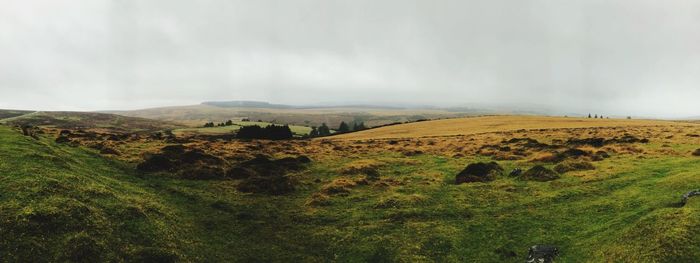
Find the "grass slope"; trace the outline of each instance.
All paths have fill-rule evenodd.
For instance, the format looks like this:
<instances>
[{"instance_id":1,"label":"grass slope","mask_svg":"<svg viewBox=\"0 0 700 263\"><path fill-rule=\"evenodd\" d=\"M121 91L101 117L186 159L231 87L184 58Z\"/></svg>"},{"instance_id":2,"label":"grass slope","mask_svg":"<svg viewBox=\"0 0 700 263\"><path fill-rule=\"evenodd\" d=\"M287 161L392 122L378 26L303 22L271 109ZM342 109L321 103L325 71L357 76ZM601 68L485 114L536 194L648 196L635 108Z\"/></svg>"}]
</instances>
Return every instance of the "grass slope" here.
<instances>
[{"instance_id":1,"label":"grass slope","mask_svg":"<svg viewBox=\"0 0 700 263\"><path fill-rule=\"evenodd\" d=\"M171 217L172 211L161 202L158 197L124 167L78 148L54 145L50 140L37 141L20 135L4 126L0 126L0 220L0 261L44 262L49 261L112 261L116 259L161 259L175 256L173 230L167 227L166 220Z\"/></svg>"},{"instance_id":2,"label":"grass slope","mask_svg":"<svg viewBox=\"0 0 700 263\"><path fill-rule=\"evenodd\" d=\"M55 144L48 139L36 141L0 125L0 232L0 260L5 261L161 261L302 262L336 261L345 262L516 262L524 260L529 246L544 243L559 246L562 252L557 262L693 262L700 257L700 198L692 198L685 207L678 207L680 195L688 190L700 188L700 161L695 157L669 156L635 157L620 154L596 163L597 170L568 173L553 182L526 182L503 176L493 182L453 185L454 175L471 162L488 160L483 157L450 158L428 154L409 156L391 152L358 156L317 158L308 170L290 175L299 182L296 192L283 196L243 194L235 190L238 182L229 180L196 181L175 179L162 175L139 176L129 166L103 158L85 149ZM340 171L349 166L368 163L378 167L380 184L356 184L312 205L316 194L327 190L328 185L340 185L338 180L355 181L360 175L343 175ZM500 161L507 170L529 164L513 161Z\"/></svg>"},{"instance_id":3,"label":"grass slope","mask_svg":"<svg viewBox=\"0 0 700 263\"><path fill-rule=\"evenodd\" d=\"M571 128L614 127L624 127L666 125L674 122L667 121L645 120L598 119L534 116L486 116L482 117L473 117L427 121L403 124L384 127L334 136L331 138L344 139L370 139L393 138L407 138L460 135L493 132L513 131L522 129L529 130L538 129Z\"/></svg>"}]
</instances>

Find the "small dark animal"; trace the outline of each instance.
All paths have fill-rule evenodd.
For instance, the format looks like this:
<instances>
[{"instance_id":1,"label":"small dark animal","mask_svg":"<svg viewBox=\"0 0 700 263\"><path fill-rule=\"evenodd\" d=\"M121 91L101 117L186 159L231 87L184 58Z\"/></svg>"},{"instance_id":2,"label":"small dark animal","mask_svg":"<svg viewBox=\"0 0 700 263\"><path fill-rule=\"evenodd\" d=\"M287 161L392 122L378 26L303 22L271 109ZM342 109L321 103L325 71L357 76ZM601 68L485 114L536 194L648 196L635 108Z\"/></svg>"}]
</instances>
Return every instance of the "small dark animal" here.
<instances>
[{"instance_id":1,"label":"small dark animal","mask_svg":"<svg viewBox=\"0 0 700 263\"><path fill-rule=\"evenodd\" d=\"M509 176L514 177L520 176L522 173L523 172L522 169L518 168L513 169L510 173Z\"/></svg>"},{"instance_id":2,"label":"small dark animal","mask_svg":"<svg viewBox=\"0 0 700 263\"><path fill-rule=\"evenodd\" d=\"M528 252L528 256L525 263L551 263L555 257L559 255L559 249L556 247L548 245L535 245L530 247Z\"/></svg>"},{"instance_id":3,"label":"small dark animal","mask_svg":"<svg viewBox=\"0 0 700 263\"><path fill-rule=\"evenodd\" d=\"M690 197L695 196L700 196L700 189L696 190L694 190L686 193L682 195L681 202L682 205L685 205Z\"/></svg>"}]
</instances>

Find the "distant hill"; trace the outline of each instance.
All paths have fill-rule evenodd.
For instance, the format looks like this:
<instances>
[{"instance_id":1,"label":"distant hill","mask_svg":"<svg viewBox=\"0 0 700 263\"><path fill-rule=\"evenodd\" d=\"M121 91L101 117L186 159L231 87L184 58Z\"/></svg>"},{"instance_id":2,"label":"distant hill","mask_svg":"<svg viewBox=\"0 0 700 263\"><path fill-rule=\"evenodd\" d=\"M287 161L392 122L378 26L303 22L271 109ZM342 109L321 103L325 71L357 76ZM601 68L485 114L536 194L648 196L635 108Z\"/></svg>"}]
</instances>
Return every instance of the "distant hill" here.
<instances>
[{"instance_id":1,"label":"distant hill","mask_svg":"<svg viewBox=\"0 0 700 263\"><path fill-rule=\"evenodd\" d=\"M253 101L210 101L201 103L203 105L207 105L219 107L224 107L231 108L235 107L242 108L270 108L279 109L296 108L293 106L278 104L271 104L267 102Z\"/></svg>"},{"instance_id":2,"label":"distant hill","mask_svg":"<svg viewBox=\"0 0 700 263\"><path fill-rule=\"evenodd\" d=\"M182 125L170 122L134 117L130 117L104 113L82 112L29 112L29 113L0 120L0 123L15 125L45 126L49 127L77 129L101 129L128 132L153 131L168 129L182 128Z\"/></svg>"},{"instance_id":3,"label":"distant hill","mask_svg":"<svg viewBox=\"0 0 700 263\"><path fill-rule=\"evenodd\" d=\"M601 119L596 119L565 117L527 116L484 116L480 117L459 118L429 121L417 122L383 127L329 137L339 139L376 139L399 138L410 138L444 136L464 135L491 132L501 132L519 130L570 128L613 127L629 127L640 126L669 125L677 123L672 121L653 120Z\"/></svg>"},{"instance_id":4,"label":"distant hill","mask_svg":"<svg viewBox=\"0 0 700 263\"><path fill-rule=\"evenodd\" d=\"M0 109L0 120L8 118L11 118L27 114L31 113L34 111L15 110L10 110Z\"/></svg>"},{"instance_id":5,"label":"distant hill","mask_svg":"<svg viewBox=\"0 0 700 263\"><path fill-rule=\"evenodd\" d=\"M460 112L441 109L417 108L397 108L373 106L319 106L307 107L272 104L260 102L235 101L237 102L206 102L199 105L166 107L127 111L108 111L112 113L127 116L154 119L182 123L194 127L200 126L207 122L222 122L230 119L236 121L244 118L256 121L260 120L264 122L305 126L320 126L323 122L333 128L338 126L342 122L363 122L368 126L375 126L398 122L414 121L424 119L448 118L475 115L481 112L476 111L466 112Z\"/></svg>"}]
</instances>

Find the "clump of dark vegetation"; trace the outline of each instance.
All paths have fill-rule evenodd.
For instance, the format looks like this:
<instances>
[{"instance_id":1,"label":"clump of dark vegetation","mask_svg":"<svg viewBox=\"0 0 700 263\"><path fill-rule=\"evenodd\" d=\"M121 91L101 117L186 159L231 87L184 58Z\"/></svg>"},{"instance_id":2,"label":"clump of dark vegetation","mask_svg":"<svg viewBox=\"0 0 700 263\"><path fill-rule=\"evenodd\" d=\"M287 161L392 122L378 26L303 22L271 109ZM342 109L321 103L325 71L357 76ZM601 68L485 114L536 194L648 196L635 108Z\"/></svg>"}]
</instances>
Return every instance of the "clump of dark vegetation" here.
<instances>
[{"instance_id":1,"label":"clump of dark vegetation","mask_svg":"<svg viewBox=\"0 0 700 263\"><path fill-rule=\"evenodd\" d=\"M691 154L694 156L700 156L700 148L698 149L697 149Z\"/></svg>"},{"instance_id":2,"label":"clump of dark vegetation","mask_svg":"<svg viewBox=\"0 0 700 263\"><path fill-rule=\"evenodd\" d=\"M291 171L297 171L303 169L311 160L307 156L289 157L275 160L265 156L259 155L252 159L241 163L229 169L226 173L227 177L234 179L243 179L238 187L238 191L253 193L258 193L276 195L286 194L295 190L295 181L286 174Z\"/></svg>"},{"instance_id":3,"label":"clump of dark vegetation","mask_svg":"<svg viewBox=\"0 0 700 263\"><path fill-rule=\"evenodd\" d=\"M554 171L555 171L561 174L571 171L575 171L594 170L595 166L589 162L583 161L566 161L559 164L554 167Z\"/></svg>"},{"instance_id":4,"label":"clump of dark vegetation","mask_svg":"<svg viewBox=\"0 0 700 263\"><path fill-rule=\"evenodd\" d=\"M645 138L639 138L635 136L629 134L625 134L621 137L616 137L609 139L601 138L597 137L591 138L585 138L581 139L577 138L571 138L567 140L566 144L569 145L580 146L587 145L599 148L610 144L620 144L643 143L647 143L650 141Z\"/></svg>"},{"instance_id":5,"label":"clump of dark vegetation","mask_svg":"<svg viewBox=\"0 0 700 263\"><path fill-rule=\"evenodd\" d=\"M495 180L497 175L502 175L503 171L504 171L502 167L495 162L485 163L480 162L470 164L462 171L456 176L455 182L456 184L476 182L487 182Z\"/></svg>"},{"instance_id":6,"label":"clump of dark vegetation","mask_svg":"<svg viewBox=\"0 0 700 263\"><path fill-rule=\"evenodd\" d=\"M270 125L263 127L256 125L249 126L244 126L239 129L237 133L237 138L244 139L259 139L278 140L289 139L293 138L293 134L289 126L285 125Z\"/></svg>"},{"instance_id":7,"label":"clump of dark vegetation","mask_svg":"<svg viewBox=\"0 0 700 263\"><path fill-rule=\"evenodd\" d=\"M142 163L137 165L138 170L144 172L175 172L179 177L189 179L215 179L224 177L224 173L221 167L225 165L225 161L218 157L206 153L199 149L188 149L182 145L170 145L162 148L160 153L152 154L147 155Z\"/></svg>"},{"instance_id":8,"label":"clump of dark vegetation","mask_svg":"<svg viewBox=\"0 0 700 263\"><path fill-rule=\"evenodd\" d=\"M524 180L537 181L541 182L555 180L560 178L557 173L545 167L540 165L536 165L522 174L520 178Z\"/></svg>"}]
</instances>

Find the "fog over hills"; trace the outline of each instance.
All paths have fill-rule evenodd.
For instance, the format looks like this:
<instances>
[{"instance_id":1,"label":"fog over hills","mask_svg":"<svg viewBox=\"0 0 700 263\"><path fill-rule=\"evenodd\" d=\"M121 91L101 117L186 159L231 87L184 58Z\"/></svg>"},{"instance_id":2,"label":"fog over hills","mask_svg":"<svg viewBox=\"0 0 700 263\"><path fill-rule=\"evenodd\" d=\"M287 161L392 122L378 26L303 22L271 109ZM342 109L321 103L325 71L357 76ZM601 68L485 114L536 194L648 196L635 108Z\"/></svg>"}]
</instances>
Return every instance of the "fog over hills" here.
<instances>
[{"instance_id":1,"label":"fog over hills","mask_svg":"<svg viewBox=\"0 0 700 263\"><path fill-rule=\"evenodd\" d=\"M144 1L78 0L69 5L49 0L6 2L0 12L0 108L48 110L120 110L195 104L205 101L236 100L257 100L289 105L340 104L362 105L411 104L441 107L478 107L485 105L515 110L536 105L551 114L599 112L606 115L681 118L699 115L700 79L700 35L697 30L700 2L688 1L615 0L531 1L490 0L444 1L287 1Z\"/></svg>"}]
</instances>

